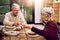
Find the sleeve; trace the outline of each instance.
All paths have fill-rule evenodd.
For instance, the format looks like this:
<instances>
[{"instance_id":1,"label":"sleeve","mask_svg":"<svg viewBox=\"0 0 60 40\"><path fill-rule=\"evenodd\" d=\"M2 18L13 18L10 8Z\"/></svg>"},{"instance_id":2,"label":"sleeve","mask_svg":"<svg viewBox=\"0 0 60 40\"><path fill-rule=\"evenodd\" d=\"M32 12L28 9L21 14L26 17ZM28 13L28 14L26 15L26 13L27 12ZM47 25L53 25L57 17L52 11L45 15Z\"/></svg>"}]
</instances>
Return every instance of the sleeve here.
<instances>
[{"instance_id":1,"label":"sleeve","mask_svg":"<svg viewBox=\"0 0 60 40\"><path fill-rule=\"evenodd\" d=\"M10 22L9 20L9 18L10 20L9 15L6 14L4 19L4 23L3 21L4 25L7 25L12 26L14 22Z\"/></svg>"},{"instance_id":2,"label":"sleeve","mask_svg":"<svg viewBox=\"0 0 60 40\"><path fill-rule=\"evenodd\" d=\"M27 24L25 19L22 13L21 14L20 18L22 23L23 24Z\"/></svg>"},{"instance_id":3,"label":"sleeve","mask_svg":"<svg viewBox=\"0 0 60 40\"><path fill-rule=\"evenodd\" d=\"M36 33L45 37L47 37L50 33L49 34L50 31L48 27L45 27L44 30L40 30L39 28L32 27L32 29L31 30Z\"/></svg>"},{"instance_id":4,"label":"sleeve","mask_svg":"<svg viewBox=\"0 0 60 40\"><path fill-rule=\"evenodd\" d=\"M44 34L44 30L41 30L37 28L33 27L32 28L31 30L36 33L40 35L43 35Z\"/></svg>"}]
</instances>

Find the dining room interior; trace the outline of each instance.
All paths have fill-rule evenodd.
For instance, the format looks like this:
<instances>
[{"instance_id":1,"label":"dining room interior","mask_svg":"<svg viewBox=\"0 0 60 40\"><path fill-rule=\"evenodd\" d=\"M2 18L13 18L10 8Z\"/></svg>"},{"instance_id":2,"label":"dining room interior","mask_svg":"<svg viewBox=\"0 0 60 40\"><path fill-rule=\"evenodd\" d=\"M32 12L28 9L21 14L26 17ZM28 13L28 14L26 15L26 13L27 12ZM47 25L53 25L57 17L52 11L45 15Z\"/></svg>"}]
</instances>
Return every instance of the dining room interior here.
<instances>
[{"instance_id":1,"label":"dining room interior","mask_svg":"<svg viewBox=\"0 0 60 40\"><path fill-rule=\"evenodd\" d=\"M23 15L28 25L32 26L36 26L41 29L43 29L45 25L43 25L42 20L42 12L43 8L47 7L51 7L47 10L49 11L51 9L50 13L53 9L53 12L51 16L51 19L55 21L57 23L58 27L58 36L59 40L60 40L60 0L0 0L0 40L46 40L43 36L39 35L34 32L32 32L30 28L22 28L21 30L17 31L14 30L15 26L5 26L3 22L4 22L5 14L13 10L10 8L12 8L12 4L15 3L19 4L21 13L23 13ZM52 17L52 15L53 15L53 16ZM6 20L7 20L7 19L6 18ZM2 32L1 33L1 31L2 31Z\"/></svg>"}]
</instances>

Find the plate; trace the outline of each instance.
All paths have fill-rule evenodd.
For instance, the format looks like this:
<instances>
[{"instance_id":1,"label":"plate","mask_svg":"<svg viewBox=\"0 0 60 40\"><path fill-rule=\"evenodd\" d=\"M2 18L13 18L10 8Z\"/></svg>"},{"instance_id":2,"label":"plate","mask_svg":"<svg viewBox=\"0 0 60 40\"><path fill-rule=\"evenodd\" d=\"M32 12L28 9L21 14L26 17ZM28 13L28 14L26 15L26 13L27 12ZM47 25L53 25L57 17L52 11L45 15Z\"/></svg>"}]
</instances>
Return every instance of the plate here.
<instances>
[{"instance_id":1,"label":"plate","mask_svg":"<svg viewBox=\"0 0 60 40\"><path fill-rule=\"evenodd\" d=\"M36 33L30 30L29 30L25 33L27 33L31 35L35 35Z\"/></svg>"},{"instance_id":2,"label":"plate","mask_svg":"<svg viewBox=\"0 0 60 40\"><path fill-rule=\"evenodd\" d=\"M14 26L6 26L6 28L10 28L11 29L16 27Z\"/></svg>"},{"instance_id":3,"label":"plate","mask_svg":"<svg viewBox=\"0 0 60 40\"><path fill-rule=\"evenodd\" d=\"M42 25L35 25L37 29L44 30L45 27Z\"/></svg>"},{"instance_id":4,"label":"plate","mask_svg":"<svg viewBox=\"0 0 60 40\"><path fill-rule=\"evenodd\" d=\"M0 25L0 28L4 28L6 26Z\"/></svg>"},{"instance_id":5,"label":"plate","mask_svg":"<svg viewBox=\"0 0 60 40\"><path fill-rule=\"evenodd\" d=\"M8 31L4 32L6 35L10 35L14 36L19 34L21 32L17 31Z\"/></svg>"},{"instance_id":6,"label":"plate","mask_svg":"<svg viewBox=\"0 0 60 40\"><path fill-rule=\"evenodd\" d=\"M34 38L35 37L39 37L39 35L34 32L33 32L30 30L27 31L27 36Z\"/></svg>"}]
</instances>

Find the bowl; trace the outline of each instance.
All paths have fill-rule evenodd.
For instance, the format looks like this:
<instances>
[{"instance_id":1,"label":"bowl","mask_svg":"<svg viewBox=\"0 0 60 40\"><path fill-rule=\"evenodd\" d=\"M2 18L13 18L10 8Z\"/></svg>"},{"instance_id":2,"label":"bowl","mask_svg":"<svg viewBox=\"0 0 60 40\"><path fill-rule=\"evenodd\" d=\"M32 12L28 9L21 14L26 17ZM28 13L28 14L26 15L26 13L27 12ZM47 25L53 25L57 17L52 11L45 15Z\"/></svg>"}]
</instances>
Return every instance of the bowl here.
<instances>
[{"instance_id":1,"label":"bowl","mask_svg":"<svg viewBox=\"0 0 60 40\"><path fill-rule=\"evenodd\" d=\"M14 36L19 34L21 32L17 31L8 31L4 32L7 36L8 35Z\"/></svg>"}]
</instances>

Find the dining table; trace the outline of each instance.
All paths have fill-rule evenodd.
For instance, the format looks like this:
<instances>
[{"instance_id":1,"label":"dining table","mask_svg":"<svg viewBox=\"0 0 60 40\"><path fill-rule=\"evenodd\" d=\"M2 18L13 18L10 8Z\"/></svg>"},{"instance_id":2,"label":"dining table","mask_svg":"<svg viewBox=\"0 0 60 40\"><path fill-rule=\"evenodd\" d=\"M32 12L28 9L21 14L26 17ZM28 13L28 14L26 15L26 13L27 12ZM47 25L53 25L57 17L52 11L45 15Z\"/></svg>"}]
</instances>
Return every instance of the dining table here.
<instances>
[{"instance_id":1,"label":"dining table","mask_svg":"<svg viewBox=\"0 0 60 40\"><path fill-rule=\"evenodd\" d=\"M30 34L29 35L28 30L32 30L29 28L21 28L23 29L19 30L19 34L17 35L5 35L3 38L3 40L46 40L43 36L36 34ZM7 30L9 30L8 28ZM5 29L6 29L6 28L5 27Z\"/></svg>"}]
</instances>

